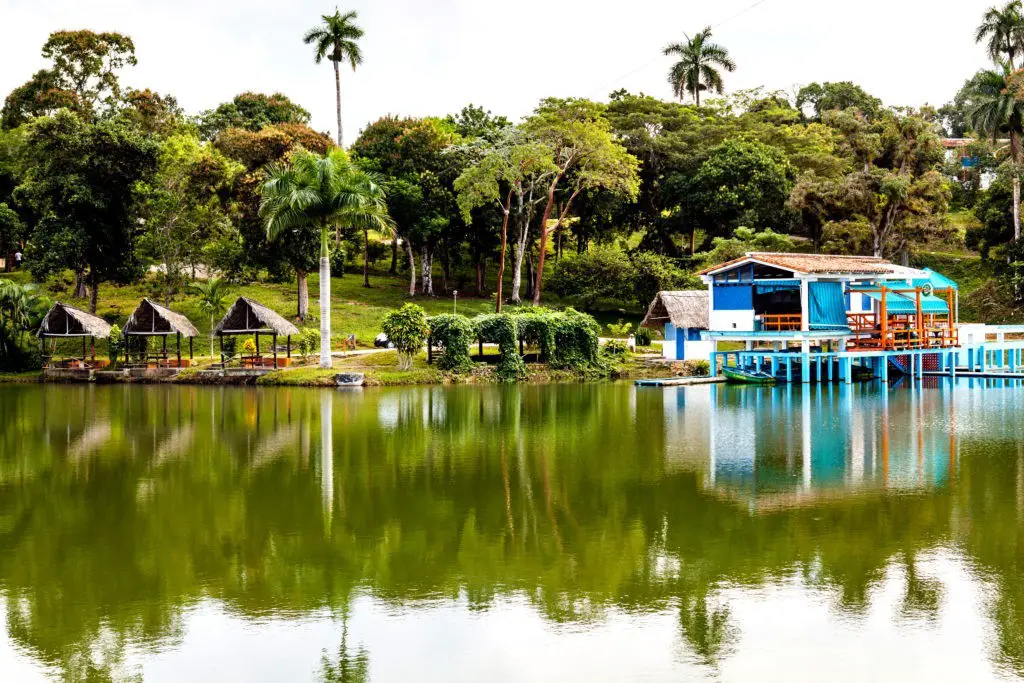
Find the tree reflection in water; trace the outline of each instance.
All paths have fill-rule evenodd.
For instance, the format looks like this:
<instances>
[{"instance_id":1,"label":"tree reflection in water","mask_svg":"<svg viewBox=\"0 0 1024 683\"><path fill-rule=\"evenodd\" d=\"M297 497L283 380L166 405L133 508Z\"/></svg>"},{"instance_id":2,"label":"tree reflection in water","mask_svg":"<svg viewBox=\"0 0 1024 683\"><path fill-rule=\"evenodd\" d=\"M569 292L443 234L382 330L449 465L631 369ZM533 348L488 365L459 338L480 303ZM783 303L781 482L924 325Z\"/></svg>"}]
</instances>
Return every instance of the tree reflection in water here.
<instances>
[{"instance_id":1,"label":"tree reflection in water","mask_svg":"<svg viewBox=\"0 0 1024 683\"><path fill-rule=\"evenodd\" d=\"M131 675L133 662L153 648L173 651L188 630L188 609L212 600L245 619L301 617L326 609L341 615L341 648L322 662L324 680L361 680L369 676L372 651L350 645L348 615L354 598L363 594L398 611L445 603L485 612L506 599L524 599L548 621L589 627L603 624L610 614L676 613L683 657L715 668L743 647L743 628L723 588L747 590L785 584L828 593L845 620L863 620L882 581L897 572L904 584L899 613L907 623L938 620L947 593L942 580L921 569L936 551L962 556L972 581L985 587L999 665L1024 673L1024 589L1020 535L1024 506L1021 388L980 389L963 383L915 390L836 387L738 390L726 387L638 390L628 386L466 387L341 392L173 387L16 386L0 388L0 589L5 600L8 636L21 650L72 679Z\"/></svg>"}]
</instances>

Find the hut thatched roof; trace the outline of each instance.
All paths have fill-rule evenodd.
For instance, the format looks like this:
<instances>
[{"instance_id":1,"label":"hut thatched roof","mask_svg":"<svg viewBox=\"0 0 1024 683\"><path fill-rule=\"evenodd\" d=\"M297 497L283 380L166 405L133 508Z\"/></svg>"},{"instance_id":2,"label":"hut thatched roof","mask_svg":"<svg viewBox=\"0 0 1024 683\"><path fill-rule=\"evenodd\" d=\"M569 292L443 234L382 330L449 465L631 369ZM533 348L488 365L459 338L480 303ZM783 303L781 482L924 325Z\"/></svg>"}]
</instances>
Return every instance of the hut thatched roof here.
<instances>
[{"instance_id":1,"label":"hut thatched roof","mask_svg":"<svg viewBox=\"0 0 1024 683\"><path fill-rule=\"evenodd\" d=\"M273 333L281 336L296 335L300 332L297 327L277 313L259 303L245 297L239 297L214 330L219 334Z\"/></svg>"},{"instance_id":2,"label":"hut thatched roof","mask_svg":"<svg viewBox=\"0 0 1024 683\"><path fill-rule=\"evenodd\" d=\"M124 329L124 335L148 335L152 336L167 335L178 333L185 337L196 337L200 334L198 330L186 316L172 311L147 298L142 301L129 318Z\"/></svg>"},{"instance_id":3,"label":"hut thatched roof","mask_svg":"<svg viewBox=\"0 0 1024 683\"><path fill-rule=\"evenodd\" d=\"M38 336L66 336L75 337L90 336L98 338L106 338L110 336L111 326L101 318L66 304L57 302L51 308L42 321Z\"/></svg>"},{"instance_id":4,"label":"hut thatched roof","mask_svg":"<svg viewBox=\"0 0 1024 683\"><path fill-rule=\"evenodd\" d=\"M651 303L641 326L653 328L660 328L668 321L678 328L708 329L709 323L709 298L707 290L689 290L685 291L660 291Z\"/></svg>"}]
</instances>

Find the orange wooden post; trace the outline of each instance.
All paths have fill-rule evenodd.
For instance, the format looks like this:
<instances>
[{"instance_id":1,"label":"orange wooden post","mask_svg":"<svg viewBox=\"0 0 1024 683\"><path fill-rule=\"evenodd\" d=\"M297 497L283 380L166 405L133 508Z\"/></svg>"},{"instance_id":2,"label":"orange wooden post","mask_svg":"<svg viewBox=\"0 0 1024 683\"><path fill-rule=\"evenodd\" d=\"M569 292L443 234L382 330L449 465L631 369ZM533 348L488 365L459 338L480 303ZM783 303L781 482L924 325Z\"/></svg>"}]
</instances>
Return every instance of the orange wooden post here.
<instances>
[{"instance_id":1,"label":"orange wooden post","mask_svg":"<svg viewBox=\"0 0 1024 683\"><path fill-rule=\"evenodd\" d=\"M952 288L947 288L947 296L948 314L947 318L949 337L949 345L952 346L956 345L955 334L954 309L953 292Z\"/></svg>"},{"instance_id":2,"label":"orange wooden post","mask_svg":"<svg viewBox=\"0 0 1024 683\"><path fill-rule=\"evenodd\" d=\"M924 338L923 321L921 302L921 287L915 287L916 305L916 324L918 340L918 346L922 347L927 340Z\"/></svg>"},{"instance_id":3,"label":"orange wooden post","mask_svg":"<svg viewBox=\"0 0 1024 683\"><path fill-rule=\"evenodd\" d=\"M884 349L888 347L887 315L886 292L886 288L884 285L880 285L880 290L881 294L880 301L880 314L881 336L882 348Z\"/></svg>"}]
</instances>

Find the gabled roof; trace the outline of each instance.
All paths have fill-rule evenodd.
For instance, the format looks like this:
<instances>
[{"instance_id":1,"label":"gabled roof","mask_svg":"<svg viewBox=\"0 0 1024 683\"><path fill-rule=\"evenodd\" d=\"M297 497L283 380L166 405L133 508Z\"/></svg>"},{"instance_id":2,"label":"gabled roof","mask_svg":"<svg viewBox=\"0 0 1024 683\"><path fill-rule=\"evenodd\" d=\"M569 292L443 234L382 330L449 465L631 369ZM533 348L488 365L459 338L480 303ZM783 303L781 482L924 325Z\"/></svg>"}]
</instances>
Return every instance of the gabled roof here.
<instances>
[{"instance_id":1,"label":"gabled roof","mask_svg":"<svg viewBox=\"0 0 1024 683\"><path fill-rule=\"evenodd\" d=\"M164 307L145 297L129 318L124 329L124 334L133 335L152 335L180 333L183 337L197 337L200 333L187 317Z\"/></svg>"},{"instance_id":2,"label":"gabled roof","mask_svg":"<svg viewBox=\"0 0 1024 683\"><path fill-rule=\"evenodd\" d=\"M660 291L651 303L641 326L659 328L667 322L671 322L676 328L709 329L709 296L707 290L687 290L685 291Z\"/></svg>"},{"instance_id":3,"label":"gabled roof","mask_svg":"<svg viewBox=\"0 0 1024 683\"><path fill-rule=\"evenodd\" d=\"M697 274L702 275L711 274L746 262L758 263L779 268L801 274L830 274L835 275L858 274L904 276L921 272L894 264L879 257L815 254L751 252L740 258L706 268Z\"/></svg>"},{"instance_id":4,"label":"gabled roof","mask_svg":"<svg viewBox=\"0 0 1024 683\"><path fill-rule=\"evenodd\" d=\"M41 324L38 336L90 336L98 338L106 338L110 336L111 325L101 318L66 304L57 302L48 311Z\"/></svg>"},{"instance_id":5,"label":"gabled roof","mask_svg":"<svg viewBox=\"0 0 1024 683\"><path fill-rule=\"evenodd\" d=\"M231 307L215 329L215 333L234 333L239 334L261 332L270 332L282 336L295 335L299 334L298 328L277 313L253 300L240 296Z\"/></svg>"}]
</instances>

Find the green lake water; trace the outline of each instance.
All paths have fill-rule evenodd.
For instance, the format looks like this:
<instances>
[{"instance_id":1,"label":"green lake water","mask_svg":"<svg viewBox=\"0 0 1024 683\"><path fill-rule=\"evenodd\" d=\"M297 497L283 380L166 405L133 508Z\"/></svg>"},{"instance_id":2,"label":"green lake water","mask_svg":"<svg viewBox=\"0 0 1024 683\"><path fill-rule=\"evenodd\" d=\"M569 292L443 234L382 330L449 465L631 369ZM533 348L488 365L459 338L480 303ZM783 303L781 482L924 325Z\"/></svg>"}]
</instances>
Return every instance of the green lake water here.
<instances>
[{"instance_id":1,"label":"green lake water","mask_svg":"<svg viewBox=\"0 0 1024 683\"><path fill-rule=\"evenodd\" d=\"M291 681L857 681L1018 681L1024 664L1024 387L963 381L918 387L636 388L627 384L343 390L33 385L0 387L0 680Z\"/></svg>"}]
</instances>

